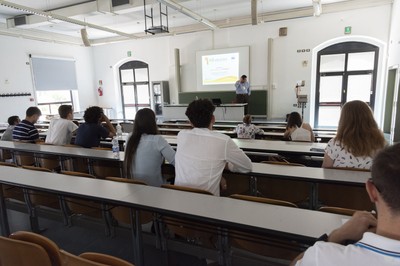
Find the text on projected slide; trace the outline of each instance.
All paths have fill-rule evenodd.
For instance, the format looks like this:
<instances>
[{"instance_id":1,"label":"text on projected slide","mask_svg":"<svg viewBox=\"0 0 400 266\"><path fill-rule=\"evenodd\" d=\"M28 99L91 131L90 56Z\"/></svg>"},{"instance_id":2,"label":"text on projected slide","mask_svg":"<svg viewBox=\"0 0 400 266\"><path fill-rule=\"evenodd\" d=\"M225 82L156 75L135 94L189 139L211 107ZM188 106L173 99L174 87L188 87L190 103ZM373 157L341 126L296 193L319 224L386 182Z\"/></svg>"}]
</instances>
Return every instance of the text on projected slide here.
<instances>
[{"instance_id":1,"label":"text on projected slide","mask_svg":"<svg viewBox=\"0 0 400 266\"><path fill-rule=\"evenodd\" d=\"M202 84L205 85L232 84L237 81L239 74L239 53L227 53L229 54L224 54L206 55L202 56Z\"/></svg>"}]
</instances>

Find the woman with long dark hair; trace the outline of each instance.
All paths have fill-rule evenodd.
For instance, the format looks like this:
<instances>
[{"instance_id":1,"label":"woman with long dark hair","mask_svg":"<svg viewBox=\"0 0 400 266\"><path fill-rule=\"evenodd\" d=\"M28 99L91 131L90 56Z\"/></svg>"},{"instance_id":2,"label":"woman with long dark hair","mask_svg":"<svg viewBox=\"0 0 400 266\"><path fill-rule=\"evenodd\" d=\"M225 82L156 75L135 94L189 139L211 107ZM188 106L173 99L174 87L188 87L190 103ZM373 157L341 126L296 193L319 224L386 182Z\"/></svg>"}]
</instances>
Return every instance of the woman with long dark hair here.
<instances>
[{"instance_id":1,"label":"woman with long dark hair","mask_svg":"<svg viewBox=\"0 0 400 266\"><path fill-rule=\"evenodd\" d=\"M175 152L168 143L162 136L158 135L158 131L155 114L150 108L145 108L137 111L135 118L133 132L126 146L125 151L124 167L127 177L141 180L152 186L161 186L164 182L161 171L161 166L165 158L170 164L174 165L175 161Z\"/></svg>"},{"instance_id":2,"label":"woman with long dark hair","mask_svg":"<svg viewBox=\"0 0 400 266\"><path fill-rule=\"evenodd\" d=\"M313 131L311 127L308 123L304 123L299 113L297 112L293 112L289 115L288 119L285 134L284 132L284 137L285 139L289 139L293 141L303 141L314 142L315 138Z\"/></svg>"}]
</instances>

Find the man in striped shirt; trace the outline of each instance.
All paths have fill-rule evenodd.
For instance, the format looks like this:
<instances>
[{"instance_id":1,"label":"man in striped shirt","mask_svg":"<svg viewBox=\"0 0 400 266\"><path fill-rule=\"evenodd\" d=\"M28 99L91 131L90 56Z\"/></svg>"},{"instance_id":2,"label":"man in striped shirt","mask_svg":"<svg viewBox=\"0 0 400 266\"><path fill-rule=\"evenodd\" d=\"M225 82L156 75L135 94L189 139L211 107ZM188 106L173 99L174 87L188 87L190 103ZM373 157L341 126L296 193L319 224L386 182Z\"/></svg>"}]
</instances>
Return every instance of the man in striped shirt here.
<instances>
[{"instance_id":1,"label":"man in striped shirt","mask_svg":"<svg viewBox=\"0 0 400 266\"><path fill-rule=\"evenodd\" d=\"M26 111L26 118L23 120L17 125L15 127L13 131L13 140L16 141L20 141L24 142L35 143L39 140L39 136L38 131L34 125L38 120L41 115L41 110L37 107L29 107Z\"/></svg>"}]
</instances>

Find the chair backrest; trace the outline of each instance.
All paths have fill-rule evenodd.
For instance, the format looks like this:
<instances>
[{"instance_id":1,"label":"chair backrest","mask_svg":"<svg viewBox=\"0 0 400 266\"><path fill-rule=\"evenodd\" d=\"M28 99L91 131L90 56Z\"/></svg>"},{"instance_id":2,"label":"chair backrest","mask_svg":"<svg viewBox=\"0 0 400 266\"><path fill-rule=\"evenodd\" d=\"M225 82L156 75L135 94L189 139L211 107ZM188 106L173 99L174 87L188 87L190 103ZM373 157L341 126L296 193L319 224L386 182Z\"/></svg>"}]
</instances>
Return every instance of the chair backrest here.
<instances>
[{"instance_id":1,"label":"chair backrest","mask_svg":"<svg viewBox=\"0 0 400 266\"><path fill-rule=\"evenodd\" d=\"M0 237L0 265L9 265L28 266L33 265L50 266L54 266L51 262L50 258L48 254L43 247L37 244L27 242L4 237Z\"/></svg>"},{"instance_id":2,"label":"chair backrest","mask_svg":"<svg viewBox=\"0 0 400 266\"><path fill-rule=\"evenodd\" d=\"M18 231L11 234L10 238L22 241L33 243L38 245L42 247L47 253L50 259L53 266L62 265L61 256L60 257L59 247L51 240L41 235L32 232L22 231Z\"/></svg>"},{"instance_id":3,"label":"chair backrest","mask_svg":"<svg viewBox=\"0 0 400 266\"><path fill-rule=\"evenodd\" d=\"M60 253L64 264L62 265L65 265L70 266L68 265L75 266L111 266L109 265L108 265L92 261L79 256L74 255L64 250L60 250Z\"/></svg>"},{"instance_id":4,"label":"chair backrest","mask_svg":"<svg viewBox=\"0 0 400 266\"><path fill-rule=\"evenodd\" d=\"M85 259L95 262L105 264L111 266L134 266L134 265L126 261L116 257L100 253L88 252L86 252L79 255L79 256Z\"/></svg>"},{"instance_id":5,"label":"chair backrest","mask_svg":"<svg viewBox=\"0 0 400 266\"><path fill-rule=\"evenodd\" d=\"M122 122L124 123L120 123L121 127L122 127L122 131L126 133L130 133L133 132L134 124L132 123Z\"/></svg>"},{"instance_id":6,"label":"chair backrest","mask_svg":"<svg viewBox=\"0 0 400 266\"><path fill-rule=\"evenodd\" d=\"M91 178L97 178L93 175L81 172L69 171L61 171L60 173L62 174L74 176L84 177Z\"/></svg>"},{"instance_id":7,"label":"chair backrest","mask_svg":"<svg viewBox=\"0 0 400 266\"><path fill-rule=\"evenodd\" d=\"M22 168L29 170L39 171L46 172L51 172L51 170L43 167L29 166L27 166L23 165Z\"/></svg>"},{"instance_id":8,"label":"chair backrest","mask_svg":"<svg viewBox=\"0 0 400 266\"><path fill-rule=\"evenodd\" d=\"M164 184L160 187L164 188L176 190L189 192L201 194L212 195L214 195L210 192L205 190L194 188L182 186L168 184Z\"/></svg>"},{"instance_id":9,"label":"chair backrest","mask_svg":"<svg viewBox=\"0 0 400 266\"><path fill-rule=\"evenodd\" d=\"M328 167L327 169L343 170L352 171L366 172L370 172L372 170L368 169L355 168L345 167Z\"/></svg>"},{"instance_id":10,"label":"chair backrest","mask_svg":"<svg viewBox=\"0 0 400 266\"><path fill-rule=\"evenodd\" d=\"M294 166L298 166L305 167L305 165L297 163L292 163L284 161L285 162L277 161L261 161L261 163L270 164L279 165Z\"/></svg>"},{"instance_id":11,"label":"chair backrest","mask_svg":"<svg viewBox=\"0 0 400 266\"><path fill-rule=\"evenodd\" d=\"M17 167L17 165L13 163L5 162L0 162L0 166L6 166L13 167Z\"/></svg>"},{"instance_id":12,"label":"chair backrest","mask_svg":"<svg viewBox=\"0 0 400 266\"><path fill-rule=\"evenodd\" d=\"M135 179L131 179L118 177L106 177L105 179L107 180L119 182L123 182L128 183L142 185L149 185L143 181Z\"/></svg>"},{"instance_id":13,"label":"chair backrest","mask_svg":"<svg viewBox=\"0 0 400 266\"><path fill-rule=\"evenodd\" d=\"M319 211L331 213L343 215L352 216L357 210L345 208L338 207L324 206L319 208Z\"/></svg>"},{"instance_id":14,"label":"chair backrest","mask_svg":"<svg viewBox=\"0 0 400 266\"><path fill-rule=\"evenodd\" d=\"M261 197L250 196L246 195L234 194L229 197L233 198L243 200L268 204L284 206L289 207L293 207L297 208L298 206L292 202L274 199Z\"/></svg>"}]
</instances>

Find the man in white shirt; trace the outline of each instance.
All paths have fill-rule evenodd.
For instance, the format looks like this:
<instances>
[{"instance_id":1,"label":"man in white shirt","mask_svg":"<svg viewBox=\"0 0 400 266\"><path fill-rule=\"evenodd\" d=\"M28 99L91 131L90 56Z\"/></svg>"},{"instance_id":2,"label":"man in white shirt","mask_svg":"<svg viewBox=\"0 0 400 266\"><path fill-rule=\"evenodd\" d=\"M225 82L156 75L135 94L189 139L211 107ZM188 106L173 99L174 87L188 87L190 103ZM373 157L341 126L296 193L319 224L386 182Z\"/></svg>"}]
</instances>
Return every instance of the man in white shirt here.
<instances>
[{"instance_id":1,"label":"man in white shirt","mask_svg":"<svg viewBox=\"0 0 400 266\"><path fill-rule=\"evenodd\" d=\"M249 172L253 169L251 161L239 147L233 142L229 136L212 131L212 127L215 122L215 118L213 114L215 107L209 99L199 99L190 103L185 113L189 119L194 128L190 130L183 130L179 132L177 139L177 151L175 157L175 171L176 173L175 184L178 185L202 189L208 191L217 196L220 196L220 182L222 189L226 189L226 183L224 179L221 181L223 170L227 167L230 171L237 172Z\"/></svg>"},{"instance_id":2,"label":"man in white shirt","mask_svg":"<svg viewBox=\"0 0 400 266\"><path fill-rule=\"evenodd\" d=\"M78 127L72 120L73 118L73 110L71 105L61 105L58 110L60 117L59 119L55 119L51 120L47 134L45 142L49 144L59 145L63 145L70 144L72 136L75 131Z\"/></svg>"},{"instance_id":3,"label":"man in white shirt","mask_svg":"<svg viewBox=\"0 0 400 266\"><path fill-rule=\"evenodd\" d=\"M372 177L365 185L371 201L375 203L377 211L377 220L371 213L365 212L356 212L351 219L324 239L327 242L319 241L307 250L292 262L292 265L339 265L343 266L352 265L400 265L400 166L400 143L386 148L377 155L374 159L371 172ZM349 240L356 243L345 246L342 244Z\"/></svg>"}]
</instances>

